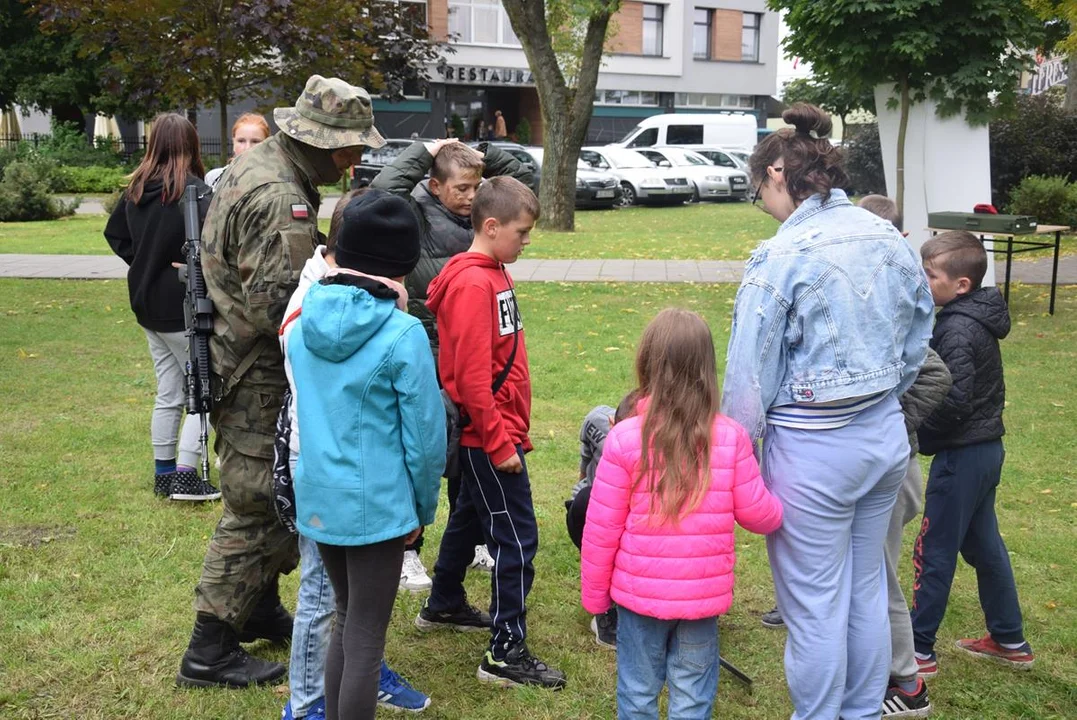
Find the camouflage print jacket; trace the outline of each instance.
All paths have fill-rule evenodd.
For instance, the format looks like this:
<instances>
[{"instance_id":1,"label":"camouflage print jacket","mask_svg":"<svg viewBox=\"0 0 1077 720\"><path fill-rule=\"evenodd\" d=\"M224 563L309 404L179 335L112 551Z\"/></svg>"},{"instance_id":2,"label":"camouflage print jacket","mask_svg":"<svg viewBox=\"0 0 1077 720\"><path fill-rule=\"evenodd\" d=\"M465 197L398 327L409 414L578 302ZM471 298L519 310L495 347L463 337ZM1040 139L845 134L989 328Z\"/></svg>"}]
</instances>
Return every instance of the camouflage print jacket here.
<instances>
[{"instance_id":1,"label":"camouflage print jacket","mask_svg":"<svg viewBox=\"0 0 1077 720\"><path fill-rule=\"evenodd\" d=\"M211 341L211 363L218 394L227 394L241 377L246 388L271 395L282 395L287 386L277 335L288 300L297 287L301 271L321 239L317 226L317 213L320 200L316 185L340 177L327 152L308 147L280 133L240 155L218 183L203 231L202 264L209 296L214 305L214 334Z\"/></svg>"}]
</instances>

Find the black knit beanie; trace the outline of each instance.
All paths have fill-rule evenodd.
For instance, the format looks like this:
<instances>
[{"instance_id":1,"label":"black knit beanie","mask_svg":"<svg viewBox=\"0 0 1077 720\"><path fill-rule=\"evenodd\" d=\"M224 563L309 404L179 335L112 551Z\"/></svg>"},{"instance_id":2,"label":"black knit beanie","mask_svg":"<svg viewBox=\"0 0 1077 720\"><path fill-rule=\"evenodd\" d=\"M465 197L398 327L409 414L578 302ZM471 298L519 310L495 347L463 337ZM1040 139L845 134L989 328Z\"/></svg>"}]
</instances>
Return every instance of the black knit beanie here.
<instances>
[{"instance_id":1,"label":"black knit beanie","mask_svg":"<svg viewBox=\"0 0 1077 720\"><path fill-rule=\"evenodd\" d=\"M407 202L403 198L381 190L370 190L350 201L343 212L342 223L335 250L335 261L341 267L369 274L393 278L408 275L415 267L420 257L420 229L417 217Z\"/></svg>"}]
</instances>

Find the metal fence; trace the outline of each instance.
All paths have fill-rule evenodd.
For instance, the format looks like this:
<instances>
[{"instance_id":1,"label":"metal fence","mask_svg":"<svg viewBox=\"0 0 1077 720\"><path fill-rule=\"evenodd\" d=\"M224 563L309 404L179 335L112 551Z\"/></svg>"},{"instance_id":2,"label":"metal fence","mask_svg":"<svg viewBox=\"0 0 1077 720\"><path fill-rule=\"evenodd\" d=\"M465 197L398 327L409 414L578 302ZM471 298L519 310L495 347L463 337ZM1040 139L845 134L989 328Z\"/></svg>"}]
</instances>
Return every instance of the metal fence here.
<instances>
[{"instance_id":1,"label":"metal fence","mask_svg":"<svg viewBox=\"0 0 1077 720\"><path fill-rule=\"evenodd\" d=\"M95 147L106 149L106 141L110 148L127 161L146 150L147 139L145 135L135 136L131 135L105 141L102 137L92 143L87 137L87 147ZM24 133L22 134L0 134L0 149L15 149L20 143L25 143L36 149L47 143L51 136L47 134L37 133ZM216 160L220 155L222 148L221 139L216 137L201 137L201 150L203 158L207 160ZM226 149L231 152L230 140Z\"/></svg>"}]
</instances>

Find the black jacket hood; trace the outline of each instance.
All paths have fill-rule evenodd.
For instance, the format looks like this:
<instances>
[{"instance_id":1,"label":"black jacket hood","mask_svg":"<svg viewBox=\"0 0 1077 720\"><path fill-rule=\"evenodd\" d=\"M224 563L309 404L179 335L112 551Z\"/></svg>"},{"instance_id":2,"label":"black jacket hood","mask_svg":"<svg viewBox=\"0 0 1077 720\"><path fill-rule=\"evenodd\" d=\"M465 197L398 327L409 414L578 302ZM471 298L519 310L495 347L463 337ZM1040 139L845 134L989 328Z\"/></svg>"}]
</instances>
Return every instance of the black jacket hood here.
<instances>
[{"instance_id":1,"label":"black jacket hood","mask_svg":"<svg viewBox=\"0 0 1077 720\"><path fill-rule=\"evenodd\" d=\"M996 338L1003 339L1007 336L1011 328L1011 322L1006 302L997 287L988 287L975 290L950 302L939 312L939 318L952 314L962 315L977 321L982 325Z\"/></svg>"}]
</instances>

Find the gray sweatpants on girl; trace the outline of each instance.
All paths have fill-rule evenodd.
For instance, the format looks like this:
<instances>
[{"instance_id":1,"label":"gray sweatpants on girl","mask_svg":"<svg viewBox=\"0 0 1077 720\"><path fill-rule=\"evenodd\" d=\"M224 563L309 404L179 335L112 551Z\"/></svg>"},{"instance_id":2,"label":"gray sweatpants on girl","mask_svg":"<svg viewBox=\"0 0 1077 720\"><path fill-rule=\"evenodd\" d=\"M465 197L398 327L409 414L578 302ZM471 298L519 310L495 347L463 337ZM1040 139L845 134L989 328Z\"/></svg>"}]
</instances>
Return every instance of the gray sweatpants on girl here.
<instances>
[{"instance_id":1,"label":"gray sweatpants on girl","mask_svg":"<svg viewBox=\"0 0 1077 720\"><path fill-rule=\"evenodd\" d=\"M923 485L922 474L917 459L914 455L909 461L907 472L898 493L895 505L890 518L884 549L892 650L890 672L891 678L902 683L916 680L918 669L914 654L913 630L909 610L898 573L904 527L918 516L922 509Z\"/></svg>"},{"instance_id":2,"label":"gray sweatpants on girl","mask_svg":"<svg viewBox=\"0 0 1077 720\"><path fill-rule=\"evenodd\" d=\"M157 394L151 422L151 439L155 461L176 459L178 465L196 468L200 463L200 419L188 414L182 425L182 432L179 436L179 450L177 455L177 439L186 402L185 368L188 359L187 338L185 332L163 333L143 328L147 337L157 380Z\"/></svg>"}]
</instances>

